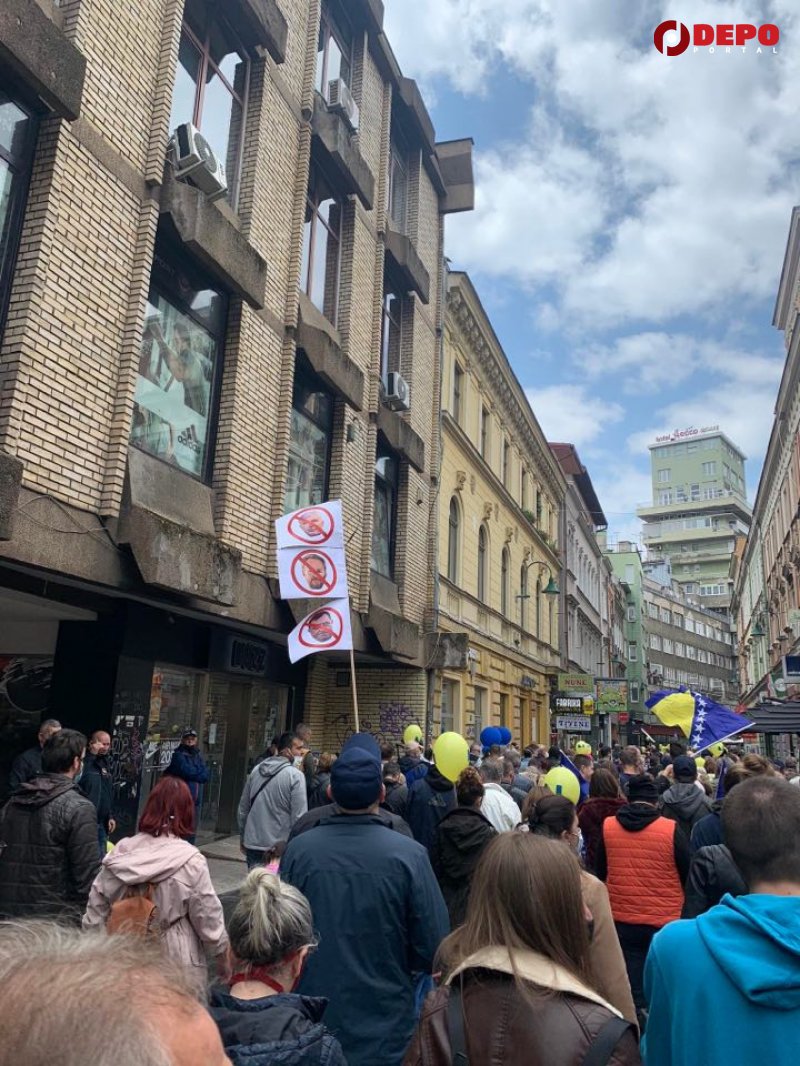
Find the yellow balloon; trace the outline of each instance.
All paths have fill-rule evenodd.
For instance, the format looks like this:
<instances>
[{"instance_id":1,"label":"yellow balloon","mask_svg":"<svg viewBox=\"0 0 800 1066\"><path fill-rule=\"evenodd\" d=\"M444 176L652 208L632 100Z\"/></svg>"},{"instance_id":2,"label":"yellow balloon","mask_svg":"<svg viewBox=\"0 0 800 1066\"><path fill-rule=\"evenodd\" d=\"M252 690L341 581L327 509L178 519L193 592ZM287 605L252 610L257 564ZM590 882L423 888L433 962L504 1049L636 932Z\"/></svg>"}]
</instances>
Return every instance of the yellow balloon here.
<instances>
[{"instance_id":1,"label":"yellow balloon","mask_svg":"<svg viewBox=\"0 0 800 1066\"><path fill-rule=\"evenodd\" d=\"M695 759L696 766L700 769L705 769L705 757L701 756L697 756Z\"/></svg>"},{"instance_id":2,"label":"yellow balloon","mask_svg":"<svg viewBox=\"0 0 800 1066\"><path fill-rule=\"evenodd\" d=\"M592 752L591 745L585 741L578 741L575 745L575 753L578 754L591 756Z\"/></svg>"},{"instance_id":3,"label":"yellow balloon","mask_svg":"<svg viewBox=\"0 0 800 1066\"><path fill-rule=\"evenodd\" d=\"M408 744L414 741L420 742L422 739L422 729L416 724L410 724L405 729L403 735L403 743Z\"/></svg>"},{"instance_id":4,"label":"yellow balloon","mask_svg":"<svg viewBox=\"0 0 800 1066\"><path fill-rule=\"evenodd\" d=\"M544 776L544 784L555 794L564 796L576 805L580 797L580 785L575 775L565 767L554 767Z\"/></svg>"},{"instance_id":5,"label":"yellow balloon","mask_svg":"<svg viewBox=\"0 0 800 1066\"><path fill-rule=\"evenodd\" d=\"M433 751L435 763L440 772L450 781L455 782L460 774L469 764L468 747L466 740L459 734L455 732L445 732L438 737L433 746Z\"/></svg>"},{"instance_id":6,"label":"yellow balloon","mask_svg":"<svg viewBox=\"0 0 800 1066\"><path fill-rule=\"evenodd\" d=\"M714 758L719 758L723 755L725 751L725 747L722 742L718 742L709 746L709 748L707 749Z\"/></svg>"}]
</instances>

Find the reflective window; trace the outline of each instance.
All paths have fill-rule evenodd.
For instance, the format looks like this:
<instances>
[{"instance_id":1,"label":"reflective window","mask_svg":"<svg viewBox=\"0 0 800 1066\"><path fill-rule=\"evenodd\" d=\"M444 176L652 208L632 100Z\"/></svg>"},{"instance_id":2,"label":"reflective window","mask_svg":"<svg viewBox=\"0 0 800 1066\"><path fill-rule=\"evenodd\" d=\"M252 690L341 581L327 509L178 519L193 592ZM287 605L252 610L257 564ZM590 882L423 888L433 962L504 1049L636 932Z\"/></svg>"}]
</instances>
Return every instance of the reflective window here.
<instances>
[{"instance_id":1,"label":"reflective window","mask_svg":"<svg viewBox=\"0 0 800 1066\"><path fill-rule=\"evenodd\" d=\"M300 287L331 323L335 325L337 320L342 206L319 171L312 168L307 199L303 240Z\"/></svg>"},{"instance_id":2,"label":"reflective window","mask_svg":"<svg viewBox=\"0 0 800 1066\"><path fill-rule=\"evenodd\" d=\"M447 577L449 581L456 583L458 579L459 535L460 518L459 507L456 499L452 498L450 502L449 515Z\"/></svg>"},{"instance_id":3,"label":"reflective window","mask_svg":"<svg viewBox=\"0 0 800 1066\"><path fill-rule=\"evenodd\" d=\"M302 507L323 502L327 497L333 412L333 398L324 388L316 376L301 364L295 370L288 467L284 506L286 512Z\"/></svg>"},{"instance_id":4,"label":"reflective window","mask_svg":"<svg viewBox=\"0 0 800 1066\"><path fill-rule=\"evenodd\" d=\"M315 87L327 101L329 97L329 87L331 82L340 79L350 88L352 73L352 35L343 17L333 18L329 4L323 4L321 15L318 45Z\"/></svg>"},{"instance_id":5,"label":"reflective window","mask_svg":"<svg viewBox=\"0 0 800 1066\"><path fill-rule=\"evenodd\" d=\"M391 141L389 167L389 215L394 229L403 234L406 233L408 193L408 151L404 144L397 136L393 135Z\"/></svg>"},{"instance_id":6,"label":"reflective window","mask_svg":"<svg viewBox=\"0 0 800 1066\"><path fill-rule=\"evenodd\" d=\"M0 332L3 326L9 298L14 266L21 232L37 130L37 122L33 114L14 101L0 89Z\"/></svg>"},{"instance_id":7,"label":"reflective window","mask_svg":"<svg viewBox=\"0 0 800 1066\"><path fill-rule=\"evenodd\" d=\"M222 22L214 17L213 6L206 0L186 0L172 104L170 126L173 130L182 123L191 122L201 131L217 158L225 167L229 201L235 204L239 176L243 126L249 66L245 53Z\"/></svg>"},{"instance_id":8,"label":"reflective window","mask_svg":"<svg viewBox=\"0 0 800 1066\"><path fill-rule=\"evenodd\" d=\"M385 274L384 281L384 291L382 309L381 358L381 379L384 385L388 385L388 373L400 371L402 331L402 293L389 276Z\"/></svg>"},{"instance_id":9,"label":"reflective window","mask_svg":"<svg viewBox=\"0 0 800 1066\"><path fill-rule=\"evenodd\" d=\"M485 526L482 525L479 530L478 541L478 563L477 586L477 596L479 600L485 603L487 602L488 586L488 576L487 572L488 562L488 536Z\"/></svg>"},{"instance_id":10,"label":"reflective window","mask_svg":"<svg viewBox=\"0 0 800 1066\"><path fill-rule=\"evenodd\" d=\"M375 490L371 565L373 570L392 580L394 574L394 544L399 476L399 462L394 454L379 440L375 466Z\"/></svg>"}]
</instances>

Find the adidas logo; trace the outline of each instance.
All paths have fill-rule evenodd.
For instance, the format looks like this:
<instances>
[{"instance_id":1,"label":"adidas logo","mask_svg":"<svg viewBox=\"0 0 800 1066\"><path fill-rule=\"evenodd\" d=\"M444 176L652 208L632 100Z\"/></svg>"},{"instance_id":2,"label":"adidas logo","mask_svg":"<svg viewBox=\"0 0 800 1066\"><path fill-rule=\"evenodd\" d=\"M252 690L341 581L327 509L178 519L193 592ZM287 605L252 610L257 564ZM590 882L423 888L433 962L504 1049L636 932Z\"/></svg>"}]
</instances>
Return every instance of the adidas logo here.
<instances>
[{"instance_id":1,"label":"adidas logo","mask_svg":"<svg viewBox=\"0 0 800 1066\"><path fill-rule=\"evenodd\" d=\"M198 454L202 452L202 445L198 438L193 423L178 436L178 442Z\"/></svg>"}]
</instances>

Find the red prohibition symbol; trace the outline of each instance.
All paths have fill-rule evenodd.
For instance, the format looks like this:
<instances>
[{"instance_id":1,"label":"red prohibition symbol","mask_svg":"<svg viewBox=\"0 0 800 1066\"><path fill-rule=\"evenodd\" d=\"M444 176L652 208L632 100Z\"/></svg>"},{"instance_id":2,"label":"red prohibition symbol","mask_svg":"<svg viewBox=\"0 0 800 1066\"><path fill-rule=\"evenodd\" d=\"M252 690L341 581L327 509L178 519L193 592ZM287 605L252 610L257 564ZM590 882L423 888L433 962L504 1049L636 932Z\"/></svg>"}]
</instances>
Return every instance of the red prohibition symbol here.
<instances>
[{"instance_id":1,"label":"red prohibition symbol","mask_svg":"<svg viewBox=\"0 0 800 1066\"><path fill-rule=\"evenodd\" d=\"M292 582L301 592L310 597L324 597L330 595L332 589L336 586L338 579L337 569L331 557L323 551L306 549L299 552L292 561L290 572Z\"/></svg>"},{"instance_id":2,"label":"red prohibition symbol","mask_svg":"<svg viewBox=\"0 0 800 1066\"><path fill-rule=\"evenodd\" d=\"M337 645L342 638L344 622L340 612L334 608L321 608L306 619L298 634L298 642L307 648L328 647Z\"/></svg>"},{"instance_id":3,"label":"red prohibition symbol","mask_svg":"<svg viewBox=\"0 0 800 1066\"><path fill-rule=\"evenodd\" d=\"M315 545L325 544L331 537L334 531L335 524L334 517L328 509L322 506L315 506L298 511L290 520L287 526L288 533L296 540L306 544Z\"/></svg>"}]
</instances>

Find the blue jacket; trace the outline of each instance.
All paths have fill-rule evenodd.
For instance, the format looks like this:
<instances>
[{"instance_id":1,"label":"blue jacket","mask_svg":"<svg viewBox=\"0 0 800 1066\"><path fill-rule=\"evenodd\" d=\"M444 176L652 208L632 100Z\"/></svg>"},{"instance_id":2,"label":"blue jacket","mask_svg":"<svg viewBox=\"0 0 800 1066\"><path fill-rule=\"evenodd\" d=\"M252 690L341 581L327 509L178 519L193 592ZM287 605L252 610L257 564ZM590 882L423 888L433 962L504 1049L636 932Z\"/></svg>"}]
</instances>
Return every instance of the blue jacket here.
<instances>
[{"instance_id":1,"label":"blue jacket","mask_svg":"<svg viewBox=\"0 0 800 1066\"><path fill-rule=\"evenodd\" d=\"M188 786L195 804L199 804L201 792L200 786L209 781L210 772L205 764L199 751L195 748L186 747L182 744L174 751L169 765L164 772L168 775L176 776L184 780Z\"/></svg>"},{"instance_id":2,"label":"blue jacket","mask_svg":"<svg viewBox=\"0 0 800 1066\"><path fill-rule=\"evenodd\" d=\"M800 898L752 894L734 898L727 894L717 906L694 919L672 922L655 936L646 962L644 986L650 1009L643 1045L643 1056L646 1066L721 1066L757 1059L772 1066L793 1066L797 1061L797 1021L800 1008ZM714 1038L707 1037L723 1019L723 1030Z\"/></svg>"},{"instance_id":3,"label":"blue jacket","mask_svg":"<svg viewBox=\"0 0 800 1066\"><path fill-rule=\"evenodd\" d=\"M434 957L440 943L449 930L447 910L424 848L369 815L348 815L325 819L316 827L290 840L281 863L281 879L300 889L308 897L320 943L309 959L299 989L304 995L328 997L326 1023L342 1045L349 1066L400 1066L415 1026L414 973L432 971Z\"/></svg>"},{"instance_id":4,"label":"blue jacket","mask_svg":"<svg viewBox=\"0 0 800 1066\"><path fill-rule=\"evenodd\" d=\"M723 803L717 800L712 806L712 811L696 823L691 832L691 848L693 855L702 847L723 844L720 811Z\"/></svg>"},{"instance_id":5,"label":"blue jacket","mask_svg":"<svg viewBox=\"0 0 800 1066\"><path fill-rule=\"evenodd\" d=\"M210 1012L219 1029L225 1049L235 1066L347 1066L341 1047L322 1023L327 1001L288 993L251 1000L239 1000L218 987L211 990Z\"/></svg>"}]
</instances>

